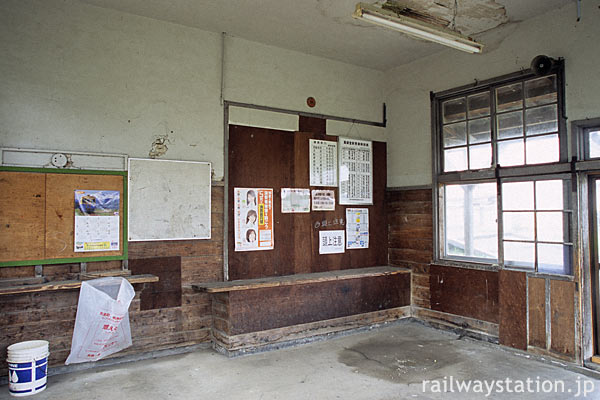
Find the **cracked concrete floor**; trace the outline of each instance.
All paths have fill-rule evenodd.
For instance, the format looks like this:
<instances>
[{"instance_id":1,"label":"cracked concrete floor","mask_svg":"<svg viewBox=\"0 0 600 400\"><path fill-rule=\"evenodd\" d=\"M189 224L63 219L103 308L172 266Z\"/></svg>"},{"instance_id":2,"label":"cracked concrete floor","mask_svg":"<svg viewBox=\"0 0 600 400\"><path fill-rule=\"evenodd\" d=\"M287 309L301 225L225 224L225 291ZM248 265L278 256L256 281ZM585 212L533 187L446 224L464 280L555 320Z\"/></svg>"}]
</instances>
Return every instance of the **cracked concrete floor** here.
<instances>
[{"instance_id":1,"label":"cracked concrete floor","mask_svg":"<svg viewBox=\"0 0 600 400\"><path fill-rule=\"evenodd\" d=\"M171 356L49 377L48 389L32 397L37 400L48 399L126 399L130 400L165 399L403 399L479 399L483 398L530 399L600 398L600 381L551 364L534 360L499 347L459 337L451 333L430 328L415 322L408 322L349 336L292 348L230 359L207 349L181 355ZM458 392L457 381L471 382L470 393ZM0 392L0 398L11 398L5 385ZM545 389L556 389L560 393L545 393Z\"/></svg>"}]
</instances>

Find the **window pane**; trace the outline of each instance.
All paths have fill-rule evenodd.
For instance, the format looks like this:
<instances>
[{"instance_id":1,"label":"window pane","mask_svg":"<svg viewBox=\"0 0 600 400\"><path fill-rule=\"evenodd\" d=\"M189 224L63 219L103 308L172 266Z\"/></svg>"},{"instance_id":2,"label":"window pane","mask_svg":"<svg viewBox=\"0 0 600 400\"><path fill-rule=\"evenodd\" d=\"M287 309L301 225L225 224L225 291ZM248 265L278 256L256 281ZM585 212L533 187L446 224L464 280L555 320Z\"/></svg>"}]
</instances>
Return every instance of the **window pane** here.
<instances>
[{"instance_id":1,"label":"window pane","mask_svg":"<svg viewBox=\"0 0 600 400\"><path fill-rule=\"evenodd\" d=\"M597 131L592 131L588 132L589 146L589 157L593 158L600 157L600 130L595 130Z\"/></svg>"},{"instance_id":2,"label":"window pane","mask_svg":"<svg viewBox=\"0 0 600 400\"><path fill-rule=\"evenodd\" d=\"M491 141L491 135L490 118L483 118L470 121L468 126L469 130L469 140L470 144L480 143L487 142Z\"/></svg>"},{"instance_id":3,"label":"window pane","mask_svg":"<svg viewBox=\"0 0 600 400\"><path fill-rule=\"evenodd\" d=\"M563 227L563 212L537 212L537 241L564 242Z\"/></svg>"},{"instance_id":4,"label":"window pane","mask_svg":"<svg viewBox=\"0 0 600 400\"><path fill-rule=\"evenodd\" d=\"M557 101L557 94L556 75L553 75L527 81L525 84L526 107L530 107L550 103Z\"/></svg>"},{"instance_id":5,"label":"window pane","mask_svg":"<svg viewBox=\"0 0 600 400\"><path fill-rule=\"evenodd\" d=\"M552 244L538 244L538 271L540 272L562 274L571 274L571 247L569 246Z\"/></svg>"},{"instance_id":6,"label":"window pane","mask_svg":"<svg viewBox=\"0 0 600 400\"><path fill-rule=\"evenodd\" d=\"M497 115L497 130L499 139L503 139L523 136L523 116L522 111L518 111L505 114Z\"/></svg>"},{"instance_id":7,"label":"window pane","mask_svg":"<svg viewBox=\"0 0 600 400\"><path fill-rule=\"evenodd\" d=\"M466 146L462 148L450 149L444 151L444 172L467 170L467 153Z\"/></svg>"},{"instance_id":8,"label":"window pane","mask_svg":"<svg viewBox=\"0 0 600 400\"><path fill-rule=\"evenodd\" d=\"M563 210L563 180L543 180L541 181L536 181L536 208L539 210Z\"/></svg>"},{"instance_id":9,"label":"window pane","mask_svg":"<svg viewBox=\"0 0 600 400\"><path fill-rule=\"evenodd\" d=\"M524 159L524 144L522 139L513 140L505 141L498 142L498 163L502 166L506 166L523 165L525 160Z\"/></svg>"},{"instance_id":10,"label":"window pane","mask_svg":"<svg viewBox=\"0 0 600 400\"><path fill-rule=\"evenodd\" d=\"M481 183L466 185L445 185L445 247L447 255L482 258L497 260L497 222L496 183Z\"/></svg>"},{"instance_id":11,"label":"window pane","mask_svg":"<svg viewBox=\"0 0 600 400\"><path fill-rule=\"evenodd\" d=\"M534 265L535 257L535 243L504 242L504 261L505 265L514 266L528 267L533 269Z\"/></svg>"},{"instance_id":12,"label":"window pane","mask_svg":"<svg viewBox=\"0 0 600 400\"><path fill-rule=\"evenodd\" d=\"M443 123L449 123L464 120L466 119L466 105L465 98L461 98L453 100L447 101L443 103Z\"/></svg>"},{"instance_id":13,"label":"window pane","mask_svg":"<svg viewBox=\"0 0 600 400\"><path fill-rule=\"evenodd\" d=\"M557 133L552 135L548 135L529 138L526 139L526 152L527 164L536 164L554 162L559 161L559 141Z\"/></svg>"},{"instance_id":14,"label":"window pane","mask_svg":"<svg viewBox=\"0 0 600 400\"><path fill-rule=\"evenodd\" d=\"M464 145L466 144L466 122L461 122L443 126L444 140L444 147L450 147Z\"/></svg>"},{"instance_id":15,"label":"window pane","mask_svg":"<svg viewBox=\"0 0 600 400\"><path fill-rule=\"evenodd\" d=\"M482 169L491 167L492 157L492 148L490 143L487 144L471 146L469 149L470 164L469 167L471 169Z\"/></svg>"},{"instance_id":16,"label":"window pane","mask_svg":"<svg viewBox=\"0 0 600 400\"><path fill-rule=\"evenodd\" d=\"M554 132L558 132L557 105L553 105L545 106L526 110L526 135L534 135Z\"/></svg>"},{"instance_id":17,"label":"window pane","mask_svg":"<svg viewBox=\"0 0 600 400\"><path fill-rule=\"evenodd\" d=\"M534 212L503 212L503 239L534 241L535 239L534 224Z\"/></svg>"},{"instance_id":18,"label":"window pane","mask_svg":"<svg viewBox=\"0 0 600 400\"><path fill-rule=\"evenodd\" d=\"M490 115L490 96L489 92L468 96L468 112L469 118L476 118L484 116Z\"/></svg>"},{"instance_id":19,"label":"window pane","mask_svg":"<svg viewBox=\"0 0 600 400\"><path fill-rule=\"evenodd\" d=\"M502 207L504 211L509 210L534 210L534 189L533 182L529 181L530 182L516 182L502 183Z\"/></svg>"},{"instance_id":20,"label":"window pane","mask_svg":"<svg viewBox=\"0 0 600 400\"><path fill-rule=\"evenodd\" d=\"M517 83L501 87L496 90L496 108L497 112L501 112L518 109L522 108L523 104L522 83Z\"/></svg>"}]
</instances>

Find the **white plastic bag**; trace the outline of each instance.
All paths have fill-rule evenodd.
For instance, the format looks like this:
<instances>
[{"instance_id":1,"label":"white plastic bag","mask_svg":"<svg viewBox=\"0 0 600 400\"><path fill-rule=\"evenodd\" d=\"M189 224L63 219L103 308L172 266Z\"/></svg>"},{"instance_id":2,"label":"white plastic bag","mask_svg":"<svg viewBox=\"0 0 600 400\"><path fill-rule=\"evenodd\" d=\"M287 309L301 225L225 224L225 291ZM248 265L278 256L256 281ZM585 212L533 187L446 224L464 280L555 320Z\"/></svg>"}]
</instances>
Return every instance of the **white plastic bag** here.
<instances>
[{"instance_id":1,"label":"white plastic bag","mask_svg":"<svg viewBox=\"0 0 600 400\"><path fill-rule=\"evenodd\" d=\"M126 279L119 277L108 277L83 282L81 286L70 353L65 364L95 361L126 348L132 344L128 312L129 306L135 294L133 287Z\"/></svg>"}]
</instances>

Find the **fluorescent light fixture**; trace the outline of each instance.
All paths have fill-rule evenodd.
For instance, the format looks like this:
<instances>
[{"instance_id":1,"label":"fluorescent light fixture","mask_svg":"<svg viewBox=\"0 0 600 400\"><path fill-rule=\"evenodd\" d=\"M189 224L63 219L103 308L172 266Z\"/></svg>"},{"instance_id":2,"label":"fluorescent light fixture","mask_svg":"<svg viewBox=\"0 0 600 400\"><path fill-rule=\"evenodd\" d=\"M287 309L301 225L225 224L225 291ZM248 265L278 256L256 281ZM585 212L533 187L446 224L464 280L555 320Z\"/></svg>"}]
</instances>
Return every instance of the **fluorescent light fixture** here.
<instances>
[{"instance_id":1,"label":"fluorescent light fixture","mask_svg":"<svg viewBox=\"0 0 600 400\"><path fill-rule=\"evenodd\" d=\"M399 31L413 37L433 42L470 53L482 53L483 45L452 30L425 23L414 18L400 15L388 10L376 7L370 4L358 3L353 14L353 18L362 19L371 23Z\"/></svg>"}]
</instances>

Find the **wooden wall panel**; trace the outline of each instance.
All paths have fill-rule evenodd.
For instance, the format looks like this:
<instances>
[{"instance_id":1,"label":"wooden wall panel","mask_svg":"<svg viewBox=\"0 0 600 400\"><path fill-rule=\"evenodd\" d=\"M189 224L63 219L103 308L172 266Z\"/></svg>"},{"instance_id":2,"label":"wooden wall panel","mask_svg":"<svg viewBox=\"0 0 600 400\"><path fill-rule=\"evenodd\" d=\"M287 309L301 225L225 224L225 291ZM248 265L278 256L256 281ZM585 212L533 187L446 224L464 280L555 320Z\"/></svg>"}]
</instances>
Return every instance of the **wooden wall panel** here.
<instances>
[{"instance_id":1,"label":"wooden wall panel","mask_svg":"<svg viewBox=\"0 0 600 400\"><path fill-rule=\"evenodd\" d=\"M526 273L513 271L501 270L499 273L499 342L504 345L523 350L527 350L527 278Z\"/></svg>"},{"instance_id":2,"label":"wooden wall panel","mask_svg":"<svg viewBox=\"0 0 600 400\"><path fill-rule=\"evenodd\" d=\"M574 302L575 288L575 283L566 281L551 280L550 285L551 290L550 297L551 325L551 350L563 354L575 356L575 321L574 314L575 306Z\"/></svg>"},{"instance_id":3,"label":"wooden wall panel","mask_svg":"<svg viewBox=\"0 0 600 400\"><path fill-rule=\"evenodd\" d=\"M300 285L229 292L229 321L230 325L226 327L231 335L253 332L363 313L409 305L410 279L409 274L397 274L395 275Z\"/></svg>"},{"instance_id":4,"label":"wooden wall panel","mask_svg":"<svg viewBox=\"0 0 600 400\"><path fill-rule=\"evenodd\" d=\"M44 258L44 250L45 242L44 233L45 227L44 223L45 207L45 175L40 173L33 173L11 172L1 171L0 176L0 261L29 260L35 260Z\"/></svg>"},{"instance_id":5,"label":"wooden wall panel","mask_svg":"<svg viewBox=\"0 0 600 400\"><path fill-rule=\"evenodd\" d=\"M319 230L345 230L345 207L337 204L337 188L329 188L336 192L336 211L312 212L308 214L281 214L281 204L280 189L287 187L310 188L309 183L309 139L317 139L337 141L337 137L316 133L279 131L231 125L230 130L229 179L229 194L233 196L233 187L265 187L274 189L275 249L269 251L235 252L233 236L233 208L230 206L229 239L229 275L231 280L263 277L387 265L387 220L385 198L386 176L386 144L381 142L373 142L374 204L370 206L359 206L369 209L370 241L368 249L348 250L343 254L319 255ZM252 169L256 163L260 164L259 169Z\"/></svg>"},{"instance_id":6,"label":"wooden wall panel","mask_svg":"<svg viewBox=\"0 0 600 400\"><path fill-rule=\"evenodd\" d=\"M414 190L389 190L386 194L386 203L388 226L388 249L389 265L411 268L412 272L412 281L411 285L412 297L412 305L424 308L430 308L429 264L433 256L432 193L430 189L418 189Z\"/></svg>"},{"instance_id":7,"label":"wooden wall panel","mask_svg":"<svg viewBox=\"0 0 600 400\"><path fill-rule=\"evenodd\" d=\"M123 216L123 176L113 175L90 175L68 174L57 174L47 173L46 178L46 247L45 258L66 258L123 255L123 240L120 241L120 251L106 251L78 253L74 252L74 190L106 190L119 191L121 195L119 213ZM123 238L123 224L122 219L119 227L121 239Z\"/></svg>"},{"instance_id":8,"label":"wooden wall panel","mask_svg":"<svg viewBox=\"0 0 600 400\"><path fill-rule=\"evenodd\" d=\"M386 178L382 171L386 171L386 148L385 143L373 142L373 168L374 172L373 193L373 205L367 206L355 206L369 209L369 249L346 250L343 254L319 255L319 230L345 230L346 216L346 208L351 207L337 204L339 198L337 188L325 188L334 190L336 197L336 210L312 212L308 215L304 214L295 214L294 225L298 245L295 259L298 266L295 273L310 272L320 272L343 269L368 267L382 265L387 265L387 230L379 228L387 226L385 195ZM337 141L337 137L314 134L302 132L296 132L295 137L295 161L294 166L296 187L302 187L309 188L309 139L317 139ZM315 187L309 189L324 189Z\"/></svg>"},{"instance_id":9,"label":"wooden wall panel","mask_svg":"<svg viewBox=\"0 0 600 400\"><path fill-rule=\"evenodd\" d=\"M159 277L159 281L151 285L147 285L141 293L140 298L141 302L140 307L141 310L147 310L182 306L181 261L181 257L159 257L153 258L129 259L129 268L134 275L149 274L155 275Z\"/></svg>"},{"instance_id":10,"label":"wooden wall panel","mask_svg":"<svg viewBox=\"0 0 600 400\"><path fill-rule=\"evenodd\" d=\"M438 311L449 313L495 323L499 323L499 310L498 305L499 297L498 272L463 268L442 266L431 264L430 270L431 309Z\"/></svg>"},{"instance_id":11,"label":"wooden wall panel","mask_svg":"<svg viewBox=\"0 0 600 400\"><path fill-rule=\"evenodd\" d=\"M324 135L326 134L326 119L318 118L313 117L299 116L299 126L298 131L303 132L309 132Z\"/></svg>"},{"instance_id":12,"label":"wooden wall panel","mask_svg":"<svg viewBox=\"0 0 600 400\"><path fill-rule=\"evenodd\" d=\"M545 284L545 279L541 278L528 278L528 284L529 302L528 306L529 310L529 345L538 347L544 349L546 348L546 307Z\"/></svg>"},{"instance_id":13,"label":"wooden wall panel","mask_svg":"<svg viewBox=\"0 0 600 400\"><path fill-rule=\"evenodd\" d=\"M229 132L229 199L233 199L233 188L240 187L274 188L273 197L274 238L274 249L263 251L235 252L233 202L230 200L228 237L229 249L229 276L231 280L294 274L294 240L292 224L294 214L281 214L281 197L279 187L293 187L294 132L230 125Z\"/></svg>"}]
</instances>

